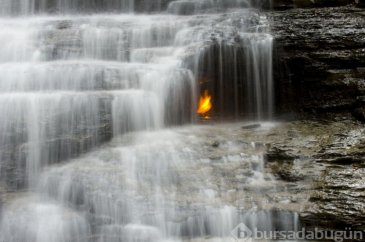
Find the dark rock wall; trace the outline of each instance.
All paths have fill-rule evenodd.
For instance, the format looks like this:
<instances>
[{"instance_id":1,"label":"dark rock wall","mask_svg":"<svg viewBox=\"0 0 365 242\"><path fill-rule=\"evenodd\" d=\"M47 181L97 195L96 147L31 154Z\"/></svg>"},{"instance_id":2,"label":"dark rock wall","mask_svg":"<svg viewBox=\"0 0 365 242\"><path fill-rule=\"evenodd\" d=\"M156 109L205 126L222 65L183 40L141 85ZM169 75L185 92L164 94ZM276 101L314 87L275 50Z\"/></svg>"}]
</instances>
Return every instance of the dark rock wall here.
<instances>
[{"instance_id":1,"label":"dark rock wall","mask_svg":"<svg viewBox=\"0 0 365 242\"><path fill-rule=\"evenodd\" d=\"M343 7L312 8L308 9L299 8L283 11L272 11L268 13L272 21L272 32L275 38L275 78L277 94L277 103L279 112L293 112L305 115L312 114L317 116L323 114L349 113L360 119L364 120L365 70L365 12L361 9L350 5Z\"/></svg>"},{"instance_id":2,"label":"dark rock wall","mask_svg":"<svg viewBox=\"0 0 365 242\"><path fill-rule=\"evenodd\" d=\"M262 2L263 7L266 8L273 8L279 10L281 10L293 8L304 8L323 7L327 7L342 6L358 2L360 5L361 0L267 0Z\"/></svg>"}]
</instances>

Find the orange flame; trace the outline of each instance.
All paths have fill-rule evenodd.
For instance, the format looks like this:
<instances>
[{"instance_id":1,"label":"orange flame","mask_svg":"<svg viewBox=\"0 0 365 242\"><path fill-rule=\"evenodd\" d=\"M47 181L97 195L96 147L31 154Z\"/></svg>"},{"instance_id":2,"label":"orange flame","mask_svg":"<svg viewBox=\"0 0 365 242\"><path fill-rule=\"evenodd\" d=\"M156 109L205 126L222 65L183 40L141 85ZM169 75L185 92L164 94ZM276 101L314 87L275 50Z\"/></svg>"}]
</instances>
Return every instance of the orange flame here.
<instances>
[{"instance_id":1,"label":"orange flame","mask_svg":"<svg viewBox=\"0 0 365 242\"><path fill-rule=\"evenodd\" d=\"M205 91L203 95L203 96L200 97L199 103L199 107L197 113L203 115L207 113L211 110L213 106L211 101L212 97L210 96L208 91Z\"/></svg>"}]
</instances>

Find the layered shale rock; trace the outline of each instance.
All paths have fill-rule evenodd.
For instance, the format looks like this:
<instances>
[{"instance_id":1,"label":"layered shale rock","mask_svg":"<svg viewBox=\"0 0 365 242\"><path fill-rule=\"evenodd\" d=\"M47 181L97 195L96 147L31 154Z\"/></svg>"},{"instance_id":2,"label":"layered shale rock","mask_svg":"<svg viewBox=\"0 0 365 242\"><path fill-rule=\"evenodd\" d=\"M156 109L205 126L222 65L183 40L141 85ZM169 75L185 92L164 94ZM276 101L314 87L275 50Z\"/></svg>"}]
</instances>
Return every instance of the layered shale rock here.
<instances>
[{"instance_id":1,"label":"layered shale rock","mask_svg":"<svg viewBox=\"0 0 365 242\"><path fill-rule=\"evenodd\" d=\"M341 113L352 113L361 119L363 115L362 109L363 105L362 101L365 94L364 90L365 44L365 14L361 9L348 6L347 7L327 8L295 9L284 11L276 11L268 13L273 21L272 28L276 46L275 75L276 89L278 93L277 100L279 108L283 111L294 111L308 114Z\"/></svg>"},{"instance_id":2,"label":"layered shale rock","mask_svg":"<svg viewBox=\"0 0 365 242\"><path fill-rule=\"evenodd\" d=\"M262 2L264 8L271 8L279 10L281 10L293 8L306 8L321 7L325 7L342 6L350 4L354 2L354 0L268 0Z\"/></svg>"},{"instance_id":3,"label":"layered shale rock","mask_svg":"<svg viewBox=\"0 0 365 242\"><path fill-rule=\"evenodd\" d=\"M314 121L295 121L274 129L270 133L264 140L269 148L266 158L268 167L277 179L291 184L286 192L278 194L276 199L288 197L286 206L299 214L301 223L309 229L317 227L329 230L333 229L342 230L346 227L362 229L364 225L365 198L364 187L364 180L365 166L364 153L365 141L364 137L365 129L362 123L351 121L322 122Z\"/></svg>"}]
</instances>

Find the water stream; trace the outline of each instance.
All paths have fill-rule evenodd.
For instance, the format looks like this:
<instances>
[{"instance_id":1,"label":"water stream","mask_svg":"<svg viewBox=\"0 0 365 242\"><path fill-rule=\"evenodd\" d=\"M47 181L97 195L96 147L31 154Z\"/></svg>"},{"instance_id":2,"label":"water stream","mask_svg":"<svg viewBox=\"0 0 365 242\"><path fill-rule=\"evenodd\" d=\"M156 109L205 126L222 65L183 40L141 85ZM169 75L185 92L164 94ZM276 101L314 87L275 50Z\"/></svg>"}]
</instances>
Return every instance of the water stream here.
<instances>
[{"instance_id":1,"label":"water stream","mask_svg":"<svg viewBox=\"0 0 365 242\"><path fill-rule=\"evenodd\" d=\"M236 138L237 126L198 125L200 118L196 113L199 96L205 90L210 90L214 101L212 115L216 117L227 116L257 120L269 119L274 112L272 74L272 39L267 18L247 0L207 0L147 1L125 0L100 1L42 0L0 0L0 164L0 189L11 195L1 203L0 242L112 242L119 241L142 242L146 241L233 240L231 232L241 222L264 230L291 229L296 226L296 215L289 213L260 209L267 205L264 200L250 198L264 189L275 189L275 179L264 172L263 152L252 144L240 143ZM210 144L211 134L223 132L225 141L216 149Z\"/></svg>"}]
</instances>

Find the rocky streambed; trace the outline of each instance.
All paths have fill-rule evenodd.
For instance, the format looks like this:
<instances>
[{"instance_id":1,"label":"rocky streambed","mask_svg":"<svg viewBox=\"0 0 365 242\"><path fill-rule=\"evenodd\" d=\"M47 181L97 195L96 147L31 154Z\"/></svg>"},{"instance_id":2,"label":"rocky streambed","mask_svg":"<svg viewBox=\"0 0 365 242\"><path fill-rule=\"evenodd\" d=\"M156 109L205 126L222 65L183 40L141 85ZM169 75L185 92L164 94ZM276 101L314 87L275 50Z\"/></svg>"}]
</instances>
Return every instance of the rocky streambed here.
<instances>
[{"instance_id":1,"label":"rocky streambed","mask_svg":"<svg viewBox=\"0 0 365 242\"><path fill-rule=\"evenodd\" d=\"M24 150L25 136L12 133L7 136L15 148L6 148L2 155L13 165L3 164L1 180L7 180L0 187L0 212L4 234L0 235L18 241L26 241L28 231L38 233L37 226L49 226L49 231L40 231L45 242L54 233L59 238L66 234L81 241L110 241L115 238L146 236L140 240L176 238L195 240L230 237L231 230L241 221L270 229L295 229L300 224L309 228L318 227L331 230L342 230L346 227L363 230L365 209L364 115L365 93L365 11L355 6L329 7L322 1L283 1L282 6L260 13L239 13L221 15L206 22L198 15L191 21L182 16L173 16L167 24L166 17L157 15L144 16L141 23L135 21L138 15L120 19L102 16L88 23L90 17L52 20L45 30L33 37L42 37L45 48L35 49L36 57L42 54L44 60L51 60L48 66L32 65L33 72L17 64L15 70L7 67L9 82L13 84L13 73L30 73L29 78L35 82L31 89L23 83L1 87L6 91L56 90L70 90L65 99L56 99L53 103L44 98L44 108L34 110L34 117L42 117L46 135L37 137L33 126L27 127L39 147L33 151L35 157L44 149L64 150L67 157L55 152L45 167L35 167L37 181L23 193L24 155L18 150ZM232 77L228 57L241 53L249 44L254 55L258 43L264 43L269 54L274 39L274 65L276 111L287 119L288 114L296 120L273 123L217 123L210 121L195 125L163 129L165 113L159 111L163 106L167 111L168 124L185 123L191 116L183 114L185 96L192 80L189 70L196 65L187 65L186 69L161 69L156 66L167 62L180 63L182 51L171 52L175 37L183 47L192 40L184 34L178 35L180 28L200 26L198 42L183 51L189 58L189 51L202 46L211 46L199 60L197 76L208 80L220 75L221 81L234 80L245 75L238 72ZM153 106L154 100L143 92L114 92L110 90L137 87L126 83L115 83L123 78L132 80L148 90L158 92L157 97L175 97L173 105ZM99 59L91 63L55 60L84 57ZM135 107L144 107L141 116L126 119ZM177 78L185 84L174 89L167 82ZM121 51L131 43L137 43L136 39L140 40L132 53ZM112 27L114 32L104 40L99 33ZM61 103L66 107L74 105L74 109L58 113L48 110L60 110ZM47 81L49 76L66 85L48 85ZM74 68L78 69L79 86L68 73L75 73ZM105 47L111 43L120 48L119 54ZM110 60L149 64L112 64ZM7 120L16 119L23 110L19 108ZM150 86L148 81L160 80L162 85ZM149 120L152 124L136 124L137 120ZM19 33L28 26L20 20ZM28 120L24 119L17 125L24 129ZM3 105L7 114L14 110L9 105ZM86 93L94 102L82 95L74 96L76 92ZM273 38L265 32L269 22ZM237 69L243 60L237 58L234 65ZM52 126L61 126L59 133L52 130ZM3 127L15 129L10 121ZM24 38L23 46L28 48L28 39ZM64 113L72 114L62 122ZM154 37L166 33L160 41ZM53 218L55 223L47 223L47 218ZM220 33L219 26L226 31L226 35ZM115 24L115 20L122 21L125 25ZM102 94L94 97L94 89ZM240 35L236 33L237 28L244 31ZM232 97L229 91L222 96ZM81 110L89 110L83 117ZM145 29L144 22L152 23ZM82 83L86 80L96 81L91 83ZM146 101L152 105L144 108ZM336 1L341 5L349 2ZM13 101L5 97L4 102ZM131 104L124 107L121 103Z\"/></svg>"},{"instance_id":2,"label":"rocky streambed","mask_svg":"<svg viewBox=\"0 0 365 242\"><path fill-rule=\"evenodd\" d=\"M338 121L318 120L308 120L278 123L271 128L251 128L247 125L235 124L235 141L251 143L262 150L265 158L264 164L266 175L274 177L275 189L267 189L262 191L266 199L264 208L287 210L299 214L300 221L303 226L343 230L346 226L355 229L364 229L365 195L365 160L364 156L365 138L365 125L360 122L346 119ZM228 134L226 129L218 126L212 129L210 140L213 148L219 151L219 147L224 147L224 143L231 139L231 134L224 138L222 144L220 135ZM238 192L237 197L243 197ZM249 194L251 198L256 196ZM263 200L262 195L258 198Z\"/></svg>"},{"instance_id":3,"label":"rocky streambed","mask_svg":"<svg viewBox=\"0 0 365 242\"><path fill-rule=\"evenodd\" d=\"M300 224L308 228L316 227L337 230L342 230L346 227L357 229L364 229L365 195L364 158L365 136L365 125L357 121L348 120L334 121L318 120L316 121L296 121L280 123L265 123L252 125L246 123L212 124L178 128L167 132L159 132L162 141L155 141L154 148L164 145L174 154L176 148L182 150L177 153L180 160L179 164L171 163L166 168L162 163L158 165L165 169L151 173L161 179L150 184L152 190L156 182L166 190L161 191L165 199L171 199L187 212L192 208L199 210L201 205L218 206L224 204L230 208L242 209L246 211L274 211L278 214L297 214ZM128 147L129 139L127 135L122 141L115 141L88 156L79 158L73 162L48 169L41 180L42 190L55 189L47 191L53 198L74 200L63 193L57 195L57 191L69 183L83 187L79 196L87 196L89 184L96 176L105 179L104 174L108 174L114 169L112 178L120 177L111 184L119 183L128 194L129 189L134 189L123 183L123 169L119 171L113 161L122 147L143 152L143 146ZM0 193L3 205L20 196L19 193ZM164 179L168 179L176 185L180 195L176 198L173 192L169 194L170 185ZM152 137L157 137L152 134L141 134L142 139L146 142ZM145 187L145 196L149 196L149 188ZM155 151L147 150L152 158ZM116 187L113 191L117 195L120 188ZM293 217L285 222L294 223ZM192 163L186 163L187 160L196 160ZM146 163L146 169L152 164ZM74 176L76 180L67 180ZM92 193L100 193L96 189ZM165 177L161 172L167 172ZM145 153L138 153L142 157ZM204 211L209 215L210 211Z\"/></svg>"}]
</instances>

